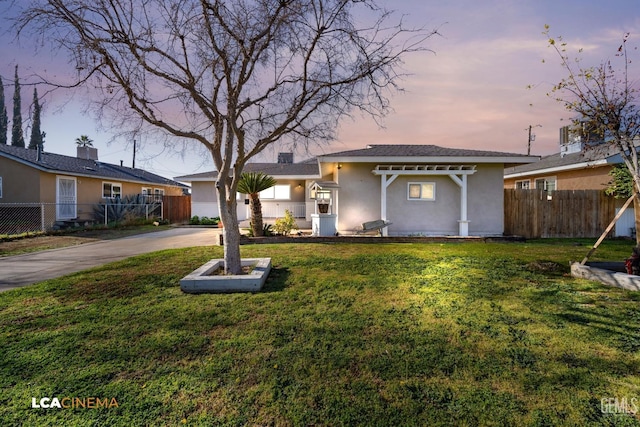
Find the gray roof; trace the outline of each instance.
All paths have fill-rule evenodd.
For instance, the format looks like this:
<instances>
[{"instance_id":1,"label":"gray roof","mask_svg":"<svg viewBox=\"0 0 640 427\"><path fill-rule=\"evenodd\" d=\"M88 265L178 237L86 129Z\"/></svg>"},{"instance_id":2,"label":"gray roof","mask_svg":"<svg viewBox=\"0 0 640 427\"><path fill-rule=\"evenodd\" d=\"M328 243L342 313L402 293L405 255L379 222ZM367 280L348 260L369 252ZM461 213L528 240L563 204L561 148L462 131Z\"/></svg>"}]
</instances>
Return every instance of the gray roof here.
<instances>
[{"instance_id":1,"label":"gray roof","mask_svg":"<svg viewBox=\"0 0 640 427\"><path fill-rule=\"evenodd\" d=\"M0 144L0 157L11 159L45 172L60 173L77 176L85 176L122 181L130 181L142 183L172 186L187 188L184 184L163 177L138 168L132 168L86 159L44 152L38 161L37 150Z\"/></svg>"},{"instance_id":2,"label":"gray roof","mask_svg":"<svg viewBox=\"0 0 640 427\"><path fill-rule=\"evenodd\" d=\"M319 167L316 161L313 159L309 161L298 163L249 163L244 166L243 172L262 172L275 178L282 177L298 177L302 178L307 177L312 178L319 177ZM195 181L201 181L214 180L217 176L217 171L210 171L201 173L176 177L174 179L186 182Z\"/></svg>"},{"instance_id":3,"label":"gray roof","mask_svg":"<svg viewBox=\"0 0 640 427\"><path fill-rule=\"evenodd\" d=\"M585 167L596 162L603 164L612 164L621 163L621 157L616 151L615 147L607 146L603 146L585 150L579 152L562 155L558 153L542 157L538 162L511 167L505 169L505 175L541 172L549 169L564 168L570 169L572 165L578 168Z\"/></svg>"},{"instance_id":4,"label":"gray roof","mask_svg":"<svg viewBox=\"0 0 640 427\"><path fill-rule=\"evenodd\" d=\"M434 158L487 158L487 160L499 158L502 159L508 159L516 163L520 162L527 163L538 159L538 157L504 152L452 148L438 146L434 145L388 144L370 145L362 149L344 151L320 156L321 159L326 158L363 158L380 157L392 161L396 158L409 158L413 157Z\"/></svg>"}]
</instances>

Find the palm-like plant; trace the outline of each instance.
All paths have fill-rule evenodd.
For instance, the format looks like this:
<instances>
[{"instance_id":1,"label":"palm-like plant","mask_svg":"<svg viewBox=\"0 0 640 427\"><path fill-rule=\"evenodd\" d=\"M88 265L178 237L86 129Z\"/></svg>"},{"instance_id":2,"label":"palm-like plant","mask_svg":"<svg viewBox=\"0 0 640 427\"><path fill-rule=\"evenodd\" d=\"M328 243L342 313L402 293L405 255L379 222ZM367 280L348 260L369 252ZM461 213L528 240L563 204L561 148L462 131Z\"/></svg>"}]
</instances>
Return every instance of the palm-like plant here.
<instances>
[{"instance_id":1,"label":"palm-like plant","mask_svg":"<svg viewBox=\"0 0 640 427\"><path fill-rule=\"evenodd\" d=\"M238 191L241 193L248 194L250 199L251 221L251 225L253 236L263 236L263 225L262 208L259 196L260 192L272 187L276 184L276 180L272 177L261 172L251 172L249 173L243 173L238 185Z\"/></svg>"},{"instance_id":2,"label":"palm-like plant","mask_svg":"<svg viewBox=\"0 0 640 427\"><path fill-rule=\"evenodd\" d=\"M86 135L81 135L80 137L76 138L75 143L80 147L92 147L93 145L93 140L91 139Z\"/></svg>"}]
</instances>

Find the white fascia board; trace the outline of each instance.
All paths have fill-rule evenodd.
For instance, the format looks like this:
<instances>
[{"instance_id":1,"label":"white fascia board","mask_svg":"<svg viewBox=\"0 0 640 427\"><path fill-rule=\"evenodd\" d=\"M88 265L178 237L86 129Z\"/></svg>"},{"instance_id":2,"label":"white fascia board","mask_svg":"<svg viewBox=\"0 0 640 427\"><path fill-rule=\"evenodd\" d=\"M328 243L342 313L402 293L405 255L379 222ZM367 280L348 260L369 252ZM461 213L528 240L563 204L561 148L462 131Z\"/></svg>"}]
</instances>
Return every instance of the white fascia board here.
<instances>
[{"instance_id":1,"label":"white fascia board","mask_svg":"<svg viewBox=\"0 0 640 427\"><path fill-rule=\"evenodd\" d=\"M318 174L314 174L316 175L271 175L274 179L279 180L291 180L306 179L304 180L311 179L320 179L322 175Z\"/></svg>"},{"instance_id":2,"label":"white fascia board","mask_svg":"<svg viewBox=\"0 0 640 427\"><path fill-rule=\"evenodd\" d=\"M507 157L499 156L495 157L473 156L431 156L427 157L407 156L396 157L392 156L346 156L342 157L328 155L330 156L319 156L319 161L323 163L337 162L346 163L408 163L412 164L421 163L439 163L443 164L450 163L470 163L493 164L511 164L515 163L519 164L532 163L539 161L539 156Z\"/></svg>"},{"instance_id":3,"label":"white fascia board","mask_svg":"<svg viewBox=\"0 0 640 427\"><path fill-rule=\"evenodd\" d=\"M305 180L310 179L317 179L321 178L321 175L318 174L314 175L269 175L278 180L297 180L301 179ZM184 182L216 182L216 177L198 177L200 178L180 179L174 179L175 181Z\"/></svg>"},{"instance_id":4,"label":"white fascia board","mask_svg":"<svg viewBox=\"0 0 640 427\"><path fill-rule=\"evenodd\" d=\"M585 169L591 167L597 166L601 166L609 164L605 158L600 160L573 164L555 167L535 170L504 175L504 179L509 179L514 178L525 177L535 175L546 175L566 171Z\"/></svg>"}]
</instances>

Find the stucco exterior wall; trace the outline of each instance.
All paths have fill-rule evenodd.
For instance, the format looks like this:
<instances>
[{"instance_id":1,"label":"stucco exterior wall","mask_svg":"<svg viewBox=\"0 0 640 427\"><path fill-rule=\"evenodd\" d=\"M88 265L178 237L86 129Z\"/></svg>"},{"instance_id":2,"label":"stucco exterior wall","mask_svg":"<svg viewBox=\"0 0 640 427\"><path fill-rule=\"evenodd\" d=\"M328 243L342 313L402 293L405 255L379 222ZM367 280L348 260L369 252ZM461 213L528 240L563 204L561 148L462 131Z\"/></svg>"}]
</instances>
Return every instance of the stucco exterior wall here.
<instances>
[{"instance_id":1,"label":"stucco exterior wall","mask_svg":"<svg viewBox=\"0 0 640 427\"><path fill-rule=\"evenodd\" d=\"M387 219L393 223L388 227L388 235L408 235L412 234L433 235L457 235L459 231L461 196L460 188L449 176L399 176L387 189ZM381 178L371 173L376 164L354 164L343 164L338 173L340 187L338 199L338 231L347 234L353 232L364 222L380 219L381 213ZM504 232L503 211L503 165L479 165L475 174L468 177L468 215L470 235L500 235ZM408 186L409 182L435 182L435 201L408 200Z\"/></svg>"},{"instance_id":2,"label":"stucco exterior wall","mask_svg":"<svg viewBox=\"0 0 640 427\"><path fill-rule=\"evenodd\" d=\"M381 182L380 178L373 175L371 171L375 165L355 163L344 163L335 175L337 181L340 186L337 195L337 199L333 204L337 204L338 216L337 232L349 234L354 231L364 222L380 219L380 212L381 208L380 197Z\"/></svg>"},{"instance_id":3,"label":"stucco exterior wall","mask_svg":"<svg viewBox=\"0 0 640 427\"><path fill-rule=\"evenodd\" d=\"M0 203L32 203L39 202L41 193L40 184L39 172L29 167L17 162L4 158L0 158L0 175L2 178L2 198L0 198Z\"/></svg>"}]
</instances>

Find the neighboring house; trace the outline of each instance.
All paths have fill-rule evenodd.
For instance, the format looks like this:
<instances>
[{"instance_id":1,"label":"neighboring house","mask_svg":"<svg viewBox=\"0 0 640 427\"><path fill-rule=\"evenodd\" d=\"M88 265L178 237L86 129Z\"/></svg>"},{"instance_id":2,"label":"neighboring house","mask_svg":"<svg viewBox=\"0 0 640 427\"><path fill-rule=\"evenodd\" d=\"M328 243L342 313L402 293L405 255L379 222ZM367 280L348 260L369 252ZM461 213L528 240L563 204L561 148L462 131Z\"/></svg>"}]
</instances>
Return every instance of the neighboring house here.
<instances>
[{"instance_id":1,"label":"neighboring house","mask_svg":"<svg viewBox=\"0 0 640 427\"><path fill-rule=\"evenodd\" d=\"M608 174L615 165L622 163L621 157L617 152L617 148L606 144L586 144L581 136L570 132L567 126L560 130L560 152L542 157L538 162L510 167L504 170L504 189L542 189L548 192L548 198L553 197L553 190L605 190L613 178ZM616 225L616 236L629 236L633 227L633 208L629 208L624 214ZM623 204L625 200L619 200L618 207Z\"/></svg>"},{"instance_id":2,"label":"neighboring house","mask_svg":"<svg viewBox=\"0 0 640 427\"><path fill-rule=\"evenodd\" d=\"M297 211L297 216L311 221L314 235L353 234L365 222L381 219L392 223L382 232L386 235L501 235L504 229L503 194L503 172L505 167L536 161L538 157L507 153L438 147L433 145L371 145L366 148L323 155L303 163L275 163L247 164L245 171L261 171L275 177L282 189L275 188L273 202L261 198L263 204L304 207L304 212ZM211 173L177 177L176 180L192 183L192 212L202 212L209 216L218 216L215 203L215 171ZM196 203L209 203L206 207Z\"/></svg>"},{"instance_id":3,"label":"neighboring house","mask_svg":"<svg viewBox=\"0 0 640 427\"><path fill-rule=\"evenodd\" d=\"M166 195L183 195L188 186L143 170L105 163L98 161L97 149L90 147L77 147L77 157L66 156L30 149L0 144L0 204L8 204L43 203L56 205L56 221L80 220L92 220L94 205L110 200L132 195L144 195L151 200Z\"/></svg>"},{"instance_id":4,"label":"neighboring house","mask_svg":"<svg viewBox=\"0 0 640 427\"><path fill-rule=\"evenodd\" d=\"M542 157L538 162L507 168L504 172L504 188L511 189L543 189L550 192L557 190L588 190L592 189L603 190L607 188L612 178L609 173L614 165L621 163L620 156L605 150L595 148L586 150L579 148L571 151L565 149L559 153Z\"/></svg>"}]
</instances>

